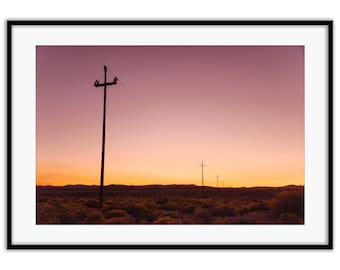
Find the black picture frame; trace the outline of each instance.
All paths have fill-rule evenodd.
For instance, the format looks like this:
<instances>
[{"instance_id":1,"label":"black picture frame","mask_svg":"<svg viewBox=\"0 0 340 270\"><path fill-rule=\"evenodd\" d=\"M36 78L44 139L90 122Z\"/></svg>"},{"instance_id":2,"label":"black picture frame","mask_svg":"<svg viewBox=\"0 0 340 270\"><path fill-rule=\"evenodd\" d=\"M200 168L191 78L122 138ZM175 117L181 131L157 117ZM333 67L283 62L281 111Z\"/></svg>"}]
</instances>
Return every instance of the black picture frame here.
<instances>
[{"instance_id":1,"label":"black picture frame","mask_svg":"<svg viewBox=\"0 0 340 270\"><path fill-rule=\"evenodd\" d=\"M116 20L112 21L100 20L8 20L7 23L7 249L333 249L333 21L329 20L224 20L226 21L218 20ZM327 234L328 242L325 244L290 244L227 244L185 244L181 245L177 244L172 245L166 244L135 244L114 245L100 244L17 244L13 243L12 200L13 195L12 184L12 174L13 170L12 163L12 137L13 133L12 126L12 67L12 62L13 58L12 51L12 42L13 26L97 26L118 25L169 26L184 26L199 25L203 26L216 25L245 26L311 26L327 26L327 36L328 48L327 63L328 69L327 73L328 87L328 118L327 122L328 126L328 159L327 163L328 169L328 230Z\"/></svg>"}]
</instances>

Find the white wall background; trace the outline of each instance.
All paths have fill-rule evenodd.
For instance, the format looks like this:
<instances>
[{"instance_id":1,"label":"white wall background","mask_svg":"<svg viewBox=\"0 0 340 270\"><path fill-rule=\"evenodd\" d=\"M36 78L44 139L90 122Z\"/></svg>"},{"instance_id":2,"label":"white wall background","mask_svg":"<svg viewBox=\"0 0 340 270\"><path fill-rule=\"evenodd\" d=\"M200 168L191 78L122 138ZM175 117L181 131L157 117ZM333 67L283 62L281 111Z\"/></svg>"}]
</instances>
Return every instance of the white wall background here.
<instances>
[{"instance_id":1,"label":"white wall background","mask_svg":"<svg viewBox=\"0 0 340 270\"><path fill-rule=\"evenodd\" d=\"M240 0L236 1L218 0L203 1L199 0L172 0L168 1L152 0L126 0L122 1L86 0L78 1L60 0L56 1L36 0L25 1L9 0L4 0L0 3L2 48L1 52L0 79L2 83L1 100L2 107L0 120L2 129L1 136L1 149L5 149L1 157L0 167L4 181L0 181L2 204L0 208L0 260L2 269L75 269L167 269L223 269L229 267L233 269L299 269L303 268L312 269L334 269L339 260L340 252L338 244L339 237L336 229L339 219L336 213L339 205L337 185L337 170L334 171L334 209L335 247L333 251L293 251L262 250L258 251L247 250L223 251L79 251L75 250L59 251L26 251L6 250L6 197L5 184L6 180L5 169L6 155L5 151L6 113L6 19L331 19L335 20L334 41L334 46L336 50L339 33L338 22L340 22L340 8L335 4L340 1L325 0L321 1L307 0L277 0ZM335 139L339 131L340 96L336 92L337 65L339 57L335 49L334 70ZM336 157L339 152L339 146L335 141L335 158L334 167L340 167L339 161Z\"/></svg>"}]
</instances>

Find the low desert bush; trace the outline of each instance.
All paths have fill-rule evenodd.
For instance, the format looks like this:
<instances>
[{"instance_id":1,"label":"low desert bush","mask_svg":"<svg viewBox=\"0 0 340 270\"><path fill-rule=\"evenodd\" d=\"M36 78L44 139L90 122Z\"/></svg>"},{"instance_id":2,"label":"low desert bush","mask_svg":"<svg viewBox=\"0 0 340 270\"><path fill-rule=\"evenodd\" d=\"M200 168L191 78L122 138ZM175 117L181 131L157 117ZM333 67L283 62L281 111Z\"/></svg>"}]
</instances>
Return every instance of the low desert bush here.
<instances>
[{"instance_id":1,"label":"low desert bush","mask_svg":"<svg viewBox=\"0 0 340 270\"><path fill-rule=\"evenodd\" d=\"M172 217L166 216L165 217L161 217L157 219L157 220L152 223L156 224L181 224L181 221L178 219Z\"/></svg>"},{"instance_id":2,"label":"low desert bush","mask_svg":"<svg viewBox=\"0 0 340 270\"><path fill-rule=\"evenodd\" d=\"M94 211L96 212L90 212L87 217L86 222L86 223L93 224L99 224L104 222L104 219L102 213L98 211Z\"/></svg>"},{"instance_id":3,"label":"low desert bush","mask_svg":"<svg viewBox=\"0 0 340 270\"><path fill-rule=\"evenodd\" d=\"M84 210L82 210L78 209L75 213L75 216L74 214L76 222L80 222L79 223L83 222L86 218L86 214Z\"/></svg>"},{"instance_id":4,"label":"low desert bush","mask_svg":"<svg viewBox=\"0 0 340 270\"><path fill-rule=\"evenodd\" d=\"M73 224L75 223L75 219L73 215L65 209L65 210L58 213L59 223L64 224Z\"/></svg>"},{"instance_id":5,"label":"low desert bush","mask_svg":"<svg viewBox=\"0 0 340 270\"><path fill-rule=\"evenodd\" d=\"M243 216L234 216L236 217L232 217L228 219L228 223L233 224L252 224L252 221L251 221L245 217Z\"/></svg>"},{"instance_id":6,"label":"low desert bush","mask_svg":"<svg viewBox=\"0 0 340 270\"><path fill-rule=\"evenodd\" d=\"M300 217L303 217L304 213L304 198L303 191L284 191L277 194L276 195L272 204L272 208L274 216L276 217L280 217L280 214L285 213L291 213L295 214Z\"/></svg>"},{"instance_id":7,"label":"low desert bush","mask_svg":"<svg viewBox=\"0 0 340 270\"><path fill-rule=\"evenodd\" d=\"M214 218L211 222L211 224L227 224L229 223L229 219L228 217L224 217L218 216Z\"/></svg>"},{"instance_id":8,"label":"low desert bush","mask_svg":"<svg viewBox=\"0 0 340 270\"><path fill-rule=\"evenodd\" d=\"M168 198L164 197L160 197L158 198L154 201L158 204L164 204L168 203L169 199L168 201Z\"/></svg>"},{"instance_id":9,"label":"low desert bush","mask_svg":"<svg viewBox=\"0 0 340 270\"><path fill-rule=\"evenodd\" d=\"M197 224L204 223L202 224L210 223L211 219L211 211L208 209L200 207L199 207L194 210L194 217L195 223L199 223Z\"/></svg>"},{"instance_id":10,"label":"low desert bush","mask_svg":"<svg viewBox=\"0 0 340 270\"><path fill-rule=\"evenodd\" d=\"M269 206L268 203L262 201L258 201L260 202L252 203L250 209L251 207L252 211L264 211L269 210Z\"/></svg>"},{"instance_id":11,"label":"low desert bush","mask_svg":"<svg viewBox=\"0 0 340 270\"><path fill-rule=\"evenodd\" d=\"M141 220L149 221L153 221L154 217L154 210L152 209L147 208L144 204L140 203L135 203L137 204L132 204L127 207L126 209L127 213L134 217L136 220L136 222L139 222Z\"/></svg>"},{"instance_id":12,"label":"low desert bush","mask_svg":"<svg viewBox=\"0 0 340 270\"><path fill-rule=\"evenodd\" d=\"M174 218L179 218L179 215L177 211L160 210L156 210L154 213L155 218L158 218L168 216Z\"/></svg>"},{"instance_id":13,"label":"low desert bush","mask_svg":"<svg viewBox=\"0 0 340 270\"><path fill-rule=\"evenodd\" d=\"M135 223L135 219L132 216L128 215L124 215L122 216L112 217L105 220L104 224L133 224Z\"/></svg>"},{"instance_id":14,"label":"low desert bush","mask_svg":"<svg viewBox=\"0 0 340 270\"><path fill-rule=\"evenodd\" d=\"M200 206L203 208L208 208L212 207L215 203L212 199L202 199L200 202Z\"/></svg>"},{"instance_id":15,"label":"low desert bush","mask_svg":"<svg viewBox=\"0 0 340 270\"><path fill-rule=\"evenodd\" d=\"M281 213L279 219L279 223L282 224L299 224L303 223L302 219L297 215L293 213Z\"/></svg>"},{"instance_id":16,"label":"low desert bush","mask_svg":"<svg viewBox=\"0 0 340 270\"><path fill-rule=\"evenodd\" d=\"M149 209L157 209L163 206L161 205L156 204L154 201L147 201L143 203L145 204L144 205Z\"/></svg>"},{"instance_id":17,"label":"low desert bush","mask_svg":"<svg viewBox=\"0 0 340 270\"><path fill-rule=\"evenodd\" d=\"M124 210L114 210L116 209L109 211L105 213L104 217L106 218L117 217L121 217L126 215L128 213Z\"/></svg>"},{"instance_id":18,"label":"low desert bush","mask_svg":"<svg viewBox=\"0 0 340 270\"><path fill-rule=\"evenodd\" d=\"M47 198L39 198L38 200L38 204L39 203L47 202Z\"/></svg>"},{"instance_id":19,"label":"low desert bush","mask_svg":"<svg viewBox=\"0 0 340 270\"><path fill-rule=\"evenodd\" d=\"M108 212L114 209L117 209L117 205L112 201L105 201L102 210L104 213Z\"/></svg>"},{"instance_id":20,"label":"low desert bush","mask_svg":"<svg viewBox=\"0 0 340 270\"><path fill-rule=\"evenodd\" d=\"M195 205L189 205L188 204L184 205L180 210L182 210L180 211L186 214L193 214L196 207Z\"/></svg>"},{"instance_id":21,"label":"low desert bush","mask_svg":"<svg viewBox=\"0 0 340 270\"><path fill-rule=\"evenodd\" d=\"M246 205L242 207L241 207L239 211L240 215L244 215L245 213L259 211L264 211L269 210L269 205L267 203L260 201L262 202L255 202L253 201Z\"/></svg>"},{"instance_id":22,"label":"low desert bush","mask_svg":"<svg viewBox=\"0 0 340 270\"><path fill-rule=\"evenodd\" d=\"M177 210L179 207L179 205L175 202L172 201L167 203L163 205L162 205L161 209L168 210Z\"/></svg>"},{"instance_id":23,"label":"low desert bush","mask_svg":"<svg viewBox=\"0 0 340 270\"><path fill-rule=\"evenodd\" d=\"M87 200L84 204L86 207L91 208L98 208L99 206L99 204L97 200L95 200L89 199L91 200Z\"/></svg>"},{"instance_id":24,"label":"low desert bush","mask_svg":"<svg viewBox=\"0 0 340 270\"><path fill-rule=\"evenodd\" d=\"M224 204L220 204L212 208L212 212L213 216L219 216L223 217L228 216L234 216L235 214L235 209L230 206Z\"/></svg>"},{"instance_id":25,"label":"low desert bush","mask_svg":"<svg viewBox=\"0 0 340 270\"><path fill-rule=\"evenodd\" d=\"M54 208L47 202L41 202L43 203L38 203L37 207L37 211L36 220L37 224L46 224L51 223L53 224L58 223L58 220L55 214Z\"/></svg>"}]
</instances>

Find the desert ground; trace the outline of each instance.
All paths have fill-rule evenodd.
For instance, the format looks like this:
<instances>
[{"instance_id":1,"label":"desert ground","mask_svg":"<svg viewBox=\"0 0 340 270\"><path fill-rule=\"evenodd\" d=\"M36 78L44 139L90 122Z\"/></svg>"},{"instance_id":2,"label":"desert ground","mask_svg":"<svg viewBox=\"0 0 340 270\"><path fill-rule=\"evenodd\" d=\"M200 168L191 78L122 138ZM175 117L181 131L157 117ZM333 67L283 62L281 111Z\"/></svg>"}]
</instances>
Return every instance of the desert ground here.
<instances>
[{"instance_id":1,"label":"desert ground","mask_svg":"<svg viewBox=\"0 0 340 270\"><path fill-rule=\"evenodd\" d=\"M304 186L299 186L240 188L224 188L204 187L192 185L160 185L138 186L111 185L104 187L104 202L101 208L98 203L99 190L98 186L72 185L60 187L46 186L37 186L37 201L36 224L43 224L304 224Z\"/></svg>"}]
</instances>

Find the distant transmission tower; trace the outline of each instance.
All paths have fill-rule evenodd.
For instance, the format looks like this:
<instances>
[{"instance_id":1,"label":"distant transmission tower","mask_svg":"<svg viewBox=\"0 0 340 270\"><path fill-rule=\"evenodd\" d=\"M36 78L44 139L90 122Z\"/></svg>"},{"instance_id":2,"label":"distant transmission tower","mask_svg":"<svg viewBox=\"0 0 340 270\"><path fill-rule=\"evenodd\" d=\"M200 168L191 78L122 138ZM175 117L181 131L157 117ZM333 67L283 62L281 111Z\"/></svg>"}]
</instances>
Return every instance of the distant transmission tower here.
<instances>
[{"instance_id":1,"label":"distant transmission tower","mask_svg":"<svg viewBox=\"0 0 340 270\"><path fill-rule=\"evenodd\" d=\"M200 166L202 170L202 199L204 196L204 169L205 165L203 161L203 159L200 165Z\"/></svg>"},{"instance_id":2,"label":"distant transmission tower","mask_svg":"<svg viewBox=\"0 0 340 270\"><path fill-rule=\"evenodd\" d=\"M217 178L216 187L220 186L219 185L219 176L220 175L216 174L216 180Z\"/></svg>"}]
</instances>

